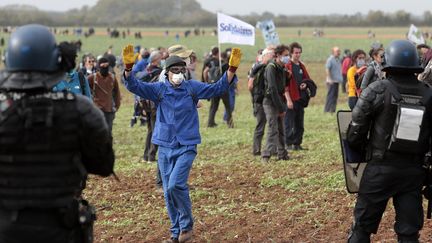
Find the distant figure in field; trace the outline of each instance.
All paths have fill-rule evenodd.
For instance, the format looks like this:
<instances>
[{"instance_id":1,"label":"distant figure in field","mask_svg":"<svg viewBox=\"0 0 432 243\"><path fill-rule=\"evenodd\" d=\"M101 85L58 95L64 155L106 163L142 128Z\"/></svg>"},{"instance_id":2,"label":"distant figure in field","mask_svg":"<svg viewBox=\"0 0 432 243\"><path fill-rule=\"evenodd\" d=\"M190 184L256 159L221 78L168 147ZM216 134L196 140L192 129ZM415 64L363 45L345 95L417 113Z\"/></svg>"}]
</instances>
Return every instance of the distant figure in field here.
<instances>
[{"instance_id":1,"label":"distant figure in field","mask_svg":"<svg viewBox=\"0 0 432 243\"><path fill-rule=\"evenodd\" d=\"M342 61L342 73L343 77L342 88L342 92L345 93L347 92L346 88L347 78L347 74L348 70L351 66L352 65L351 52L349 49L345 49L344 51L344 55Z\"/></svg>"},{"instance_id":2,"label":"distant figure in field","mask_svg":"<svg viewBox=\"0 0 432 243\"><path fill-rule=\"evenodd\" d=\"M342 66L340 58L340 48L336 46L332 48L332 53L327 60L326 65L326 84L328 92L327 93L326 104L325 102L324 112L335 113L336 109L337 102L339 90L339 84L343 82L342 70Z\"/></svg>"}]
</instances>

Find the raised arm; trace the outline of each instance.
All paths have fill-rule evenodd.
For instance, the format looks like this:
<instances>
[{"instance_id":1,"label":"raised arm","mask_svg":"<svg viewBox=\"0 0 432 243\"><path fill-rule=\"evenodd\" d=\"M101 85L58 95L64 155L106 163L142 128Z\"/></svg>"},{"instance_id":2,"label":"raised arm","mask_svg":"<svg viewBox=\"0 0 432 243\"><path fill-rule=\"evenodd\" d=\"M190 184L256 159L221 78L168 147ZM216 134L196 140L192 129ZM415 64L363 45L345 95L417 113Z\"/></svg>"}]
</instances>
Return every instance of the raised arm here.
<instances>
[{"instance_id":1,"label":"raised arm","mask_svg":"<svg viewBox=\"0 0 432 243\"><path fill-rule=\"evenodd\" d=\"M161 85L165 85L162 83L146 83L138 81L135 76L135 72L132 70L137 54L134 54L132 45L127 45L123 50L122 56L125 67L123 75L123 81L127 89L131 92L145 99L148 99L153 101L157 101L158 97L158 91Z\"/></svg>"},{"instance_id":2,"label":"raised arm","mask_svg":"<svg viewBox=\"0 0 432 243\"><path fill-rule=\"evenodd\" d=\"M200 82L194 81L191 82L193 88L195 93L196 91L197 98L202 99L206 99L214 97L219 96L228 91L229 85L232 85L237 78L235 75L235 73L240 63L242 54L240 48L233 48L229 62L229 67L227 71L222 76L218 81L212 84L208 84Z\"/></svg>"}]
</instances>

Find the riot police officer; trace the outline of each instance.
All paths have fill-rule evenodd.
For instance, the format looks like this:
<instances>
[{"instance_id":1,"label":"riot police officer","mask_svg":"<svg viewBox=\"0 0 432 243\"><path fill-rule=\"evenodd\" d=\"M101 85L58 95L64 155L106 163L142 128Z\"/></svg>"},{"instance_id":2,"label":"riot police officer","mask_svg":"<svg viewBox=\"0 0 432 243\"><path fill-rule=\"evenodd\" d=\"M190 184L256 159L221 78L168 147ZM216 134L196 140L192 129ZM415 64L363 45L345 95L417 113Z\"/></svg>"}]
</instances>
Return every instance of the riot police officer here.
<instances>
[{"instance_id":1,"label":"riot police officer","mask_svg":"<svg viewBox=\"0 0 432 243\"><path fill-rule=\"evenodd\" d=\"M54 242L58 243L81 242L91 242L92 238L91 230L94 217L92 209L80 196L88 173L108 176L113 173L114 155L107 125L101 112L86 97L66 92L52 92L52 87L64 77L65 72L75 66L75 51L65 43L57 45L54 36L46 26L32 24L20 27L11 35L6 55L6 70L0 71L0 242L16 243L29 242Z\"/></svg>"},{"instance_id":2,"label":"riot police officer","mask_svg":"<svg viewBox=\"0 0 432 243\"><path fill-rule=\"evenodd\" d=\"M348 140L351 147L365 148L368 163L361 180L357 200L354 211L354 221L348 242L370 242L370 237L372 233L376 234L382 216L391 197L396 213L394 228L398 238L398 242L418 242L419 232L423 225L423 214L421 190L425 176L425 172L422 166L424 156L430 148L429 141L431 137L432 113L432 90L425 84L417 80L415 73L421 73L423 68L420 67L418 55L415 46L404 40L392 41L385 52L383 68L388 78L373 83L364 90L352 113L352 121L348 130Z\"/></svg>"}]
</instances>

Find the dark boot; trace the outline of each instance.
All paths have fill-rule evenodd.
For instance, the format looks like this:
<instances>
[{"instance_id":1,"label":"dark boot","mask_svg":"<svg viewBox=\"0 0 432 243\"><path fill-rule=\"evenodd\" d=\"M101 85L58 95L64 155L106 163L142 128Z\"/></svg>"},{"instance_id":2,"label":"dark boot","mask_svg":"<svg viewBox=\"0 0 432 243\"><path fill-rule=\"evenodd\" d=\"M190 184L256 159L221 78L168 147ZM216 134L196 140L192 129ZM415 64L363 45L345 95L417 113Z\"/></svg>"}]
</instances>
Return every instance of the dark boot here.
<instances>
[{"instance_id":1,"label":"dark boot","mask_svg":"<svg viewBox=\"0 0 432 243\"><path fill-rule=\"evenodd\" d=\"M145 126L146 124L146 119L143 117L141 117L140 120L140 126Z\"/></svg>"},{"instance_id":2,"label":"dark boot","mask_svg":"<svg viewBox=\"0 0 432 243\"><path fill-rule=\"evenodd\" d=\"M163 240L162 243L179 243L179 240L176 238L171 237L171 238L167 240Z\"/></svg>"},{"instance_id":3,"label":"dark boot","mask_svg":"<svg viewBox=\"0 0 432 243\"><path fill-rule=\"evenodd\" d=\"M130 127L133 127L137 122L137 121L136 117L133 117L130 122Z\"/></svg>"},{"instance_id":4,"label":"dark boot","mask_svg":"<svg viewBox=\"0 0 432 243\"><path fill-rule=\"evenodd\" d=\"M419 235L417 232L416 234L410 235L402 235L398 234L398 243L419 243Z\"/></svg>"},{"instance_id":5,"label":"dark boot","mask_svg":"<svg viewBox=\"0 0 432 243\"><path fill-rule=\"evenodd\" d=\"M191 230L187 231L182 231L179 237L179 243L184 243L191 242L193 237L193 231Z\"/></svg>"}]
</instances>

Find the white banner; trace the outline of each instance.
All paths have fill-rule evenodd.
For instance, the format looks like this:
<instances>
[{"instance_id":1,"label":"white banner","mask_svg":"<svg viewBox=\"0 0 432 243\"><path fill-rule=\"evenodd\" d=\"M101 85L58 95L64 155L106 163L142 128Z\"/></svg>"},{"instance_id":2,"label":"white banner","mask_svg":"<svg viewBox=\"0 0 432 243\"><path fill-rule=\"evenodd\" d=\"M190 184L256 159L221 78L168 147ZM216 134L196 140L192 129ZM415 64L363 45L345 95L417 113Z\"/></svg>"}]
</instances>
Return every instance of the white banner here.
<instances>
[{"instance_id":1,"label":"white banner","mask_svg":"<svg viewBox=\"0 0 432 243\"><path fill-rule=\"evenodd\" d=\"M408 40L416 44L417 45L421 44L425 44L425 41L423 37L422 33L415 25L411 24L408 34L407 39L408 37Z\"/></svg>"},{"instance_id":2,"label":"white banner","mask_svg":"<svg viewBox=\"0 0 432 243\"><path fill-rule=\"evenodd\" d=\"M217 14L218 34L218 43L230 43L246 45L255 45L255 28L251 25L247 23L227 15L220 13Z\"/></svg>"},{"instance_id":3,"label":"white banner","mask_svg":"<svg viewBox=\"0 0 432 243\"><path fill-rule=\"evenodd\" d=\"M257 22L256 27L260 29L263 35L265 43L266 46L273 45L279 45L280 43L279 37L277 31L276 33L276 28L274 24L273 20L263 20L265 21L261 21Z\"/></svg>"}]
</instances>

